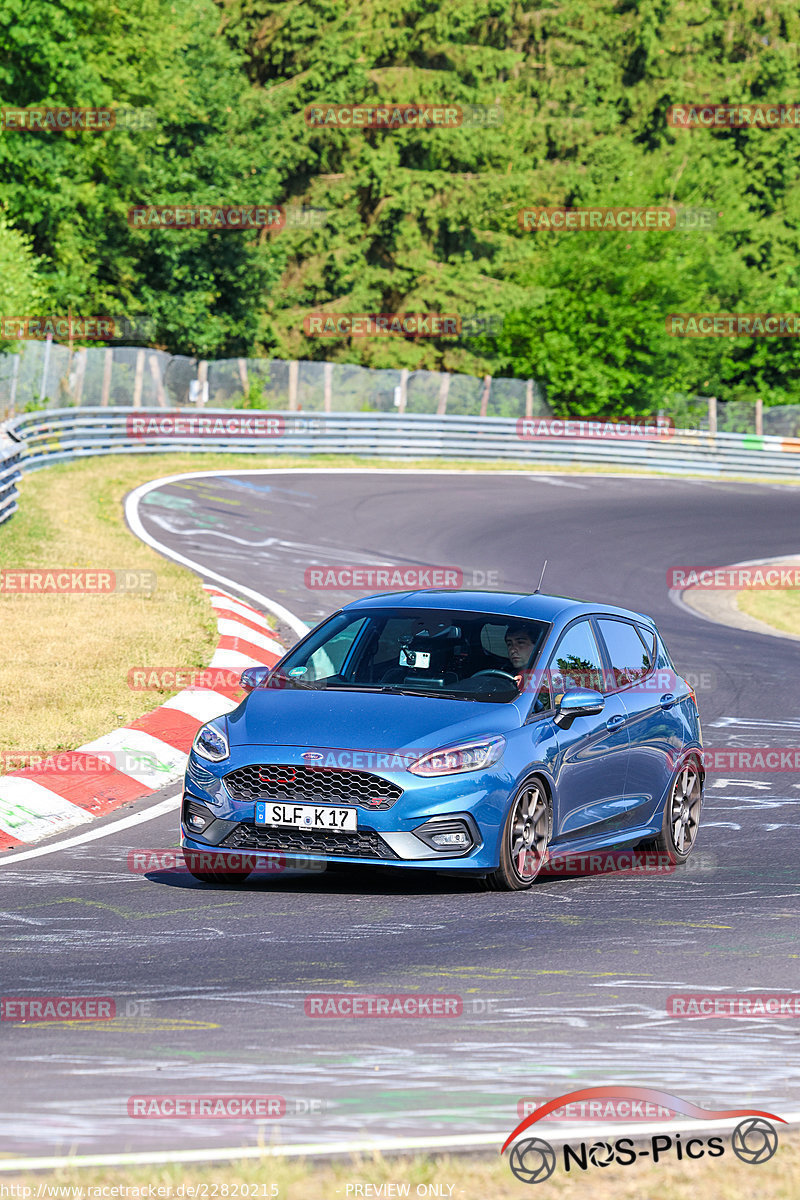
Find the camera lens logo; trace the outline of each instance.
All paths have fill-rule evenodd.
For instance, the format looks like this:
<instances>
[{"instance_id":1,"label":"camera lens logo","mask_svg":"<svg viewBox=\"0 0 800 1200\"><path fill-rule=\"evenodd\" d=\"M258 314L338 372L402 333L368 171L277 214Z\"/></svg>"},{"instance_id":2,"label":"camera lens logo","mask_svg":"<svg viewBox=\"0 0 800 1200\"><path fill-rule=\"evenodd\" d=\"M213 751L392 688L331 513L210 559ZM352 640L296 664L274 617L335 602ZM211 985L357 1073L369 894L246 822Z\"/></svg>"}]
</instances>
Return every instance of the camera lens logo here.
<instances>
[{"instance_id":1,"label":"camera lens logo","mask_svg":"<svg viewBox=\"0 0 800 1200\"><path fill-rule=\"evenodd\" d=\"M739 1123L734 1130L731 1141L733 1152L740 1160L749 1164L758 1164L768 1161L775 1154L778 1144L778 1137L775 1129L768 1121L754 1117Z\"/></svg>"},{"instance_id":2,"label":"camera lens logo","mask_svg":"<svg viewBox=\"0 0 800 1200\"><path fill-rule=\"evenodd\" d=\"M509 1157L509 1163L511 1170L520 1181L531 1184L545 1181L552 1175L556 1164L555 1152L550 1144L540 1138L532 1138L517 1144L513 1148Z\"/></svg>"},{"instance_id":3,"label":"camera lens logo","mask_svg":"<svg viewBox=\"0 0 800 1200\"><path fill-rule=\"evenodd\" d=\"M611 1164L614 1156L614 1149L609 1143L603 1142L597 1142L591 1146L588 1152L588 1156L593 1165L603 1167Z\"/></svg>"}]
</instances>

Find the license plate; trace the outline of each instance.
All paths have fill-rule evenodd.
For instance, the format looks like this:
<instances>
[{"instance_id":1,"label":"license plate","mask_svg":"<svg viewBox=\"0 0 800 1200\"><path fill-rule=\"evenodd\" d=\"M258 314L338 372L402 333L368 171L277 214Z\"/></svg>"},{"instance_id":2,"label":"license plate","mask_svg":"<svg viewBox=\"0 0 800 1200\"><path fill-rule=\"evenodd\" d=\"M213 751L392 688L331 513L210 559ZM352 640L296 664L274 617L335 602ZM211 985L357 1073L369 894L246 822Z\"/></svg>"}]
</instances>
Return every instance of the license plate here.
<instances>
[{"instance_id":1,"label":"license plate","mask_svg":"<svg viewBox=\"0 0 800 1200\"><path fill-rule=\"evenodd\" d=\"M255 825L291 826L316 830L328 830L345 831L357 829L357 808L341 808L332 806L296 805L268 801L255 803Z\"/></svg>"}]
</instances>

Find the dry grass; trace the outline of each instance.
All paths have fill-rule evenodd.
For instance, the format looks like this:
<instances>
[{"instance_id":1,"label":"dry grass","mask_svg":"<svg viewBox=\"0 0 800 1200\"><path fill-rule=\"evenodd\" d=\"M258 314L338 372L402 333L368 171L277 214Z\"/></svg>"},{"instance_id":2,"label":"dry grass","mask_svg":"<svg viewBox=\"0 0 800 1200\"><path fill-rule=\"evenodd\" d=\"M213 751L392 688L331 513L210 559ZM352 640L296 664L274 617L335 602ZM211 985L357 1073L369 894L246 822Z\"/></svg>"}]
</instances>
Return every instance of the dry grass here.
<instances>
[{"instance_id":1,"label":"dry grass","mask_svg":"<svg viewBox=\"0 0 800 1200\"><path fill-rule=\"evenodd\" d=\"M630 1165L565 1172L560 1157L553 1177L533 1189L512 1176L507 1160L497 1154L478 1157L448 1156L386 1159L378 1156L317 1165L277 1160L249 1160L217 1166L199 1167L174 1165L133 1168L96 1168L0 1177L0 1184L29 1185L35 1198L41 1184L40 1200L54 1200L68 1196L50 1189L83 1185L83 1200L107 1200L112 1186L132 1188L153 1185L171 1189L162 1193L162 1199L177 1198L178 1185L200 1185L194 1196L204 1198L242 1197L242 1184L258 1185L258 1198L272 1196L285 1200L345 1200L349 1197L399 1194L364 1190L366 1185L409 1184L408 1196L450 1196L454 1200L517 1200L528 1195L547 1200L697 1200L698 1196L721 1200L796 1200L800 1193L800 1134L781 1134L778 1152L767 1164L747 1165L735 1158L726 1141L724 1156L688 1161L663 1160L657 1165L640 1161ZM428 1193L425 1185L438 1185L439 1190ZM125 1190L117 1193L119 1200L126 1200ZM107 1189L89 1194L88 1187ZM135 1200L135 1192L129 1191L127 1200ZM192 1195L187 1186L181 1195Z\"/></svg>"},{"instance_id":2,"label":"dry grass","mask_svg":"<svg viewBox=\"0 0 800 1200\"><path fill-rule=\"evenodd\" d=\"M741 612L763 621L779 631L800 635L800 590L747 590L738 593L736 600L737 606Z\"/></svg>"}]
</instances>

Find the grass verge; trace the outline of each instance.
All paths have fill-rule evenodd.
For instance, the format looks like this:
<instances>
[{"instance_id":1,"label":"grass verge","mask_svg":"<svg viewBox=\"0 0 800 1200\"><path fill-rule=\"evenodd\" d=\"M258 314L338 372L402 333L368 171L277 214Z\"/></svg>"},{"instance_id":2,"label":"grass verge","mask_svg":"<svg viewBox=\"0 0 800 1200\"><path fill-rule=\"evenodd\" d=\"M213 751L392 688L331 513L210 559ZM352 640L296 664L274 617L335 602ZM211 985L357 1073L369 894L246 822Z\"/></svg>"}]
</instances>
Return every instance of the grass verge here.
<instances>
[{"instance_id":1,"label":"grass verge","mask_svg":"<svg viewBox=\"0 0 800 1200\"><path fill-rule=\"evenodd\" d=\"M152 1187L158 1200L309 1200L339 1200L369 1196L449 1197L455 1200L514 1200L531 1195L530 1187L513 1177L506 1158L496 1156L446 1156L385 1159L379 1156L316 1165L278 1160L245 1160L219 1166L198 1167L174 1165L133 1168L94 1168L2 1177L0 1183L33 1189L29 1192L6 1192L20 1200L109 1200L139 1200L148 1193L138 1189ZM692 1200L704 1195L719 1200L795 1200L800 1193L800 1134L780 1134L777 1154L765 1164L749 1165L735 1158L726 1140L724 1156L676 1162L674 1146L659 1164L638 1160L633 1165L565 1171L557 1148L555 1173L534 1192L544 1200ZM82 1191L56 1190L71 1187Z\"/></svg>"},{"instance_id":2,"label":"grass verge","mask_svg":"<svg viewBox=\"0 0 800 1200\"><path fill-rule=\"evenodd\" d=\"M738 593L736 599L737 608L742 612L764 622L779 631L800 635L800 590L788 590L763 591L747 590Z\"/></svg>"}]
</instances>

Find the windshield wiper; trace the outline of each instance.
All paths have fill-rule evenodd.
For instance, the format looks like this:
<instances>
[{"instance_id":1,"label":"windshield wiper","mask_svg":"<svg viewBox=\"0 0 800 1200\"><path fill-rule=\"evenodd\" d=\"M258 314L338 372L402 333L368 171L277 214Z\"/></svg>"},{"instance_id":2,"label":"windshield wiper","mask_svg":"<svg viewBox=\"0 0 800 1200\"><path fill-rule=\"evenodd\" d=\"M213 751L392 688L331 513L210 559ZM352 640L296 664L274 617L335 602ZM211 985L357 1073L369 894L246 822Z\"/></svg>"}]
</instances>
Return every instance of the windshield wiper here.
<instances>
[{"instance_id":1,"label":"windshield wiper","mask_svg":"<svg viewBox=\"0 0 800 1200\"><path fill-rule=\"evenodd\" d=\"M438 697L442 696L453 699L462 700L468 700L474 697L470 696L472 695L444 690L426 691L421 689L397 687L393 685L386 685L379 690L386 692L391 692L397 694L429 697Z\"/></svg>"}]
</instances>

